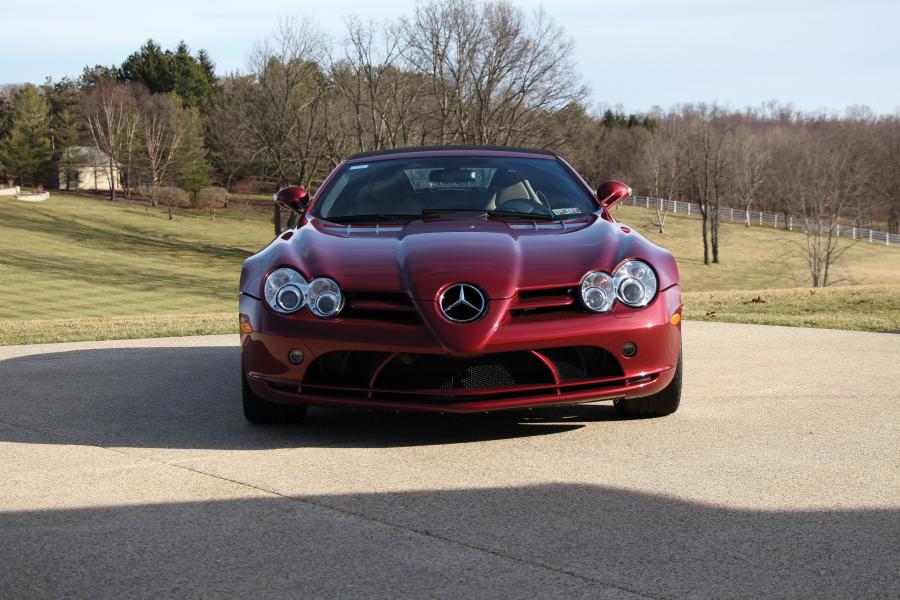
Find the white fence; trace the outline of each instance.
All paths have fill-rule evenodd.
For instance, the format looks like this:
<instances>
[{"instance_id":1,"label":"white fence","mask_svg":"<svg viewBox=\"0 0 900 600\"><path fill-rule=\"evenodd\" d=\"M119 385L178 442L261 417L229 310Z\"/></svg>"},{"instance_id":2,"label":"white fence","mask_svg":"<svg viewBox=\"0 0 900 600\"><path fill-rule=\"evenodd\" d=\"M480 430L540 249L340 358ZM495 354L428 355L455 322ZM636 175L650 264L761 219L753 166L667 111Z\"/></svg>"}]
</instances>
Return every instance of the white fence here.
<instances>
[{"instance_id":1,"label":"white fence","mask_svg":"<svg viewBox=\"0 0 900 600\"><path fill-rule=\"evenodd\" d=\"M861 241L891 245L900 245L900 235L864 228L847 225L837 224L835 228L835 235ZM700 216L700 204L657 198L632 196L622 203L628 205L656 209L662 205L672 213ZM749 221L751 226L765 226L790 230L805 231L805 224L803 219L790 216L786 217L777 214L758 211L749 211ZM747 212L742 209L738 209L727 207L719 207L720 220L744 223L747 221Z\"/></svg>"}]
</instances>

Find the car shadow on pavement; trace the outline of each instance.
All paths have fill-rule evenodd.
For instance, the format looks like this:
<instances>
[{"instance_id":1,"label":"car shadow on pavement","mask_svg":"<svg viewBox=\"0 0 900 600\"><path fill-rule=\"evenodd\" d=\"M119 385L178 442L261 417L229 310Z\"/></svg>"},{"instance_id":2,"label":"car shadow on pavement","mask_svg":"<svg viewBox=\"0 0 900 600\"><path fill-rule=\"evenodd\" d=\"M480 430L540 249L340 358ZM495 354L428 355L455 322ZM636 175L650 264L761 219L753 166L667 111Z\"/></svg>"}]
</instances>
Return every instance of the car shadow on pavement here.
<instances>
[{"instance_id":1,"label":"car shadow on pavement","mask_svg":"<svg viewBox=\"0 0 900 600\"><path fill-rule=\"evenodd\" d=\"M611 405L584 405L476 415L444 415L313 408L306 423L289 426L252 426L243 419L240 398L238 347L161 347L81 350L27 356L0 360L0 421L9 427L0 430L0 439L14 437L40 443L67 443L113 447L193 448L216 449L254 449L321 446L378 447L450 444L565 433L582 427L588 422L618 419Z\"/></svg>"},{"instance_id":2,"label":"car shadow on pavement","mask_svg":"<svg viewBox=\"0 0 900 600\"><path fill-rule=\"evenodd\" d=\"M559 483L519 487L271 497L82 508L1 512L0 589L9 598L151 598L174 597L345 598L893 598L900 596L900 580L896 572L900 534L900 510L888 509L810 511L730 508L595 485Z\"/></svg>"}]
</instances>

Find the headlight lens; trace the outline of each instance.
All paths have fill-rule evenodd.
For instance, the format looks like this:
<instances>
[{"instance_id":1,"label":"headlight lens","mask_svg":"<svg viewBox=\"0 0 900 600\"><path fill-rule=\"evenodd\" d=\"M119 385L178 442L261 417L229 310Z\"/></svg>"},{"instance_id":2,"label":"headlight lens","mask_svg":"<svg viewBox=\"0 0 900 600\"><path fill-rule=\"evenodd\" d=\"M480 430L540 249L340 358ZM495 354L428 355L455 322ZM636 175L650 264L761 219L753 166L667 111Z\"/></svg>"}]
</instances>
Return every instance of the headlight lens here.
<instances>
[{"instance_id":1,"label":"headlight lens","mask_svg":"<svg viewBox=\"0 0 900 600\"><path fill-rule=\"evenodd\" d=\"M268 275L264 288L265 298L270 307L277 312L287 314L296 312L306 305L309 287L305 279L296 271L289 268L279 268Z\"/></svg>"},{"instance_id":2,"label":"headlight lens","mask_svg":"<svg viewBox=\"0 0 900 600\"><path fill-rule=\"evenodd\" d=\"M642 261L632 260L621 265L614 274L616 285L616 294L619 300L630 307L636 308L643 307L650 303L655 296L658 286L657 279L651 267Z\"/></svg>"},{"instance_id":3,"label":"headlight lens","mask_svg":"<svg viewBox=\"0 0 900 600\"><path fill-rule=\"evenodd\" d=\"M340 288L336 282L328 278L322 278L314 279L310 284L308 290L308 300L310 311L316 316L323 318L331 317L339 313L343 306L343 297Z\"/></svg>"},{"instance_id":4,"label":"headlight lens","mask_svg":"<svg viewBox=\"0 0 900 600\"><path fill-rule=\"evenodd\" d=\"M581 295L584 306L590 310L598 313L607 312L612 306L616 298L616 294L614 284L610 275L601 271L591 271L583 278L581 286Z\"/></svg>"}]
</instances>

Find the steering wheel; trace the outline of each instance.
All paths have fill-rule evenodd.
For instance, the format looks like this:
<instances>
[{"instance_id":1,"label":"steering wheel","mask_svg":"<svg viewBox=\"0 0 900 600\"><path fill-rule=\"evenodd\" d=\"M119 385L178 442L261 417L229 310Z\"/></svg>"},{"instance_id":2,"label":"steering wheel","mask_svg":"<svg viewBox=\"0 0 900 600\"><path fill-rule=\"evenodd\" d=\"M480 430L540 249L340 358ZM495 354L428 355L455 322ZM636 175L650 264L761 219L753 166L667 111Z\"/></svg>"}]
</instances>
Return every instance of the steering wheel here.
<instances>
[{"instance_id":1,"label":"steering wheel","mask_svg":"<svg viewBox=\"0 0 900 600\"><path fill-rule=\"evenodd\" d=\"M530 199L517 198L506 201L497 206L497 210L525 213L547 213L547 209L537 202Z\"/></svg>"}]
</instances>

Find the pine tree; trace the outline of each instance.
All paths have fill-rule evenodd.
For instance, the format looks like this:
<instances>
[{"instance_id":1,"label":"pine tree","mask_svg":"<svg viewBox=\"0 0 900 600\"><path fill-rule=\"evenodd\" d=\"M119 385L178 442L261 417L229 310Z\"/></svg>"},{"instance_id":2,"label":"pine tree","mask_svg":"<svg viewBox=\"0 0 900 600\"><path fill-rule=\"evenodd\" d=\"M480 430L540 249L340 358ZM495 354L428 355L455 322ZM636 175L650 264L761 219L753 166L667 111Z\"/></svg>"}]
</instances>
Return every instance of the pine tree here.
<instances>
[{"instance_id":1,"label":"pine tree","mask_svg":"<svg viewBox=\"0 0 900 600\"><path fill-rule=\"evenodd\" d=\"M185 107L198 109L206 115L211 108L213 98L217 90L213 63L206 51L200 50L195 58L191 53L190 49L184 41L180 42L174 50L163 50L157 43L150 39L122 63L118 76L121 81L143 83L152 93L168 93L173 92L179 96Z\"/></svg>"},{"instance_id":2,"label":"pine tree","mask_svg":"<svg viewBox=\"0 0 900 600\"><path fill-rule=\"evenodd\" d=\"M211 167L207 159L207 151L204 145L202 124L197 109L189 109L187 113L187 121L183 139L175 158L176 168L176 181L179 186L190 194L192 199L196 199L197 192L203 187L211 184Z\"/></svg>"},{"instance_id":3,"label":"pine tree","mask_svg":"<svg viewBox=\"0 0 900 600\"><path fill-rule=\"evenodd\" d=\"M47 103L34 85L26 84L23 88L16 92L11 101L11 122L8 134L0 143L0 162L22 183L38 184L44 174L52 155L50 136L50 117Z\"/></svg>"}]
</instances>

